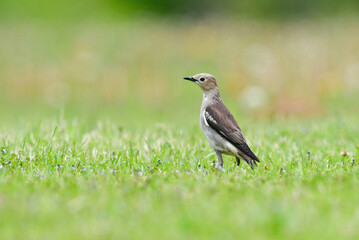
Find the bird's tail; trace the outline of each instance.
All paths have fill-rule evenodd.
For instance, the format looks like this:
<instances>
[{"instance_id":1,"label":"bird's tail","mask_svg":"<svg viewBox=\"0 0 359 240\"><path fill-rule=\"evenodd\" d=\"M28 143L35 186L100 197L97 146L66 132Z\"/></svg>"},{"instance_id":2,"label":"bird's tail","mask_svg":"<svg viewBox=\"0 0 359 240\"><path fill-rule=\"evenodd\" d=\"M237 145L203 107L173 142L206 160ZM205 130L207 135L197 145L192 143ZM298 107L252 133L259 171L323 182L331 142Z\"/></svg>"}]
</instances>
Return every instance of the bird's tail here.
<instances>
[{"instance_id":1,"label":"bird's tail","mask_svg":"<svg viewBox=\"0 0 359 240\"><path fill-rule=\"evenodd\" d=\"M259 163L260 161L256 155L249 149L249 146L246 152L247 153L241 152L243 151L238 151L238 155L242 158L247 162L247 165L248 163L253 170L254 165L257 166L257 162Z\"/></svg>"}]
</instances>

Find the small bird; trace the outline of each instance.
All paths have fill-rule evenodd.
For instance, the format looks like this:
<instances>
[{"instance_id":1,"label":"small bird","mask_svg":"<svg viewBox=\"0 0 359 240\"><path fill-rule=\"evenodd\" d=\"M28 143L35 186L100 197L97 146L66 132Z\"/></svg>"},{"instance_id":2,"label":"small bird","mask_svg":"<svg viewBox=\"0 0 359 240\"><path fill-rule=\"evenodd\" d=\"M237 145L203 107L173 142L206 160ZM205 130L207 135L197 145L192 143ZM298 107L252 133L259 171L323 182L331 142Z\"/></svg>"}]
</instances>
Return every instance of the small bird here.
<instances>
[{"instance_id":1,"label":"small bird","mask_svg":"<svg viewBox=\"0 0 359 240\"><path fill-rule=\"evenodd\" d=\"M261 162L252 151L247 144L241 130L233 116L220 97L218 86L215 77L207 73L202 73L189 77L184 77L184 79L196 83L203 91L203 98L200 115L200 125L209 143L216 153L218 160L218 169L223 169L223 161L222 154L232 155L236 158L236 162L239 167L240 163L240 158L244 159L250 166L253 170L253 165L257 166L256 162Z\"/></svg>"}]
</instances>

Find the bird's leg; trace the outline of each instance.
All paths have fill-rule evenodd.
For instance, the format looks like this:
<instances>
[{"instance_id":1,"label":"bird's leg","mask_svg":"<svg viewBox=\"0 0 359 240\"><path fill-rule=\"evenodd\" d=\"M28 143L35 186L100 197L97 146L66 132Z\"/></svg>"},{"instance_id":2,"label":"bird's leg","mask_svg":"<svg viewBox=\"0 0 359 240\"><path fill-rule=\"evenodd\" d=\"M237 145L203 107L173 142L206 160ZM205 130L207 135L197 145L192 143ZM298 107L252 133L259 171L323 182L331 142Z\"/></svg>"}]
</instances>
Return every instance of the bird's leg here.
<instances>
[{"instance_id":1,"label":"bird's leg","mask_svg":"<svg viewBox=\"0 0 359 240\"><path fill-rule=\"evenodd\" d=\"M234 157L236 158L236 162L237 166L240 166L240 161L241 161L239 157Z\"/></svg>"},{"instance_id":2,"label":"bird's leg","mask_svg":"<svg viewBox=\"0 0 359 240\"><path fill-rule=\"evenodd\" d=\"M223 162L222 153L219 151L215 151L217 156L218 162L218 166L217 167L218 169L222 169L223 167Z\"/></svg>"}]
</instances>

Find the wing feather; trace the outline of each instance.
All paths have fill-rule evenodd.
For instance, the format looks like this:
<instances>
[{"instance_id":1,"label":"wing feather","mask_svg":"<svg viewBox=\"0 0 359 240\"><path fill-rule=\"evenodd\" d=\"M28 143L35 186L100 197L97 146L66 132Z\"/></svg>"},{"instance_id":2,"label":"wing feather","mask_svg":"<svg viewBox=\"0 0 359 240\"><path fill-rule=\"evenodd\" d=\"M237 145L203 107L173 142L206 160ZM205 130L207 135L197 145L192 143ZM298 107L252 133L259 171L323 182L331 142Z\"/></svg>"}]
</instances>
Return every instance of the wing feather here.
<instances>
[{"instance_id":1,"label":"wing feather","mask_svg":"<svg viewBox=\"0 0 359 240\"><path fill-rule=\"evenodd\" d=\"M258 163L260 161L257 157L248 146L240 128L235 120L233 116L223 102L218 103L210 106L205 109L204 117L209 126L215 130L219 134L224 138L234 145L234 146L238 148L238 154L248 162L252 167L252 161L255 165L257 160Z\"/></svg>"}]
</instances>

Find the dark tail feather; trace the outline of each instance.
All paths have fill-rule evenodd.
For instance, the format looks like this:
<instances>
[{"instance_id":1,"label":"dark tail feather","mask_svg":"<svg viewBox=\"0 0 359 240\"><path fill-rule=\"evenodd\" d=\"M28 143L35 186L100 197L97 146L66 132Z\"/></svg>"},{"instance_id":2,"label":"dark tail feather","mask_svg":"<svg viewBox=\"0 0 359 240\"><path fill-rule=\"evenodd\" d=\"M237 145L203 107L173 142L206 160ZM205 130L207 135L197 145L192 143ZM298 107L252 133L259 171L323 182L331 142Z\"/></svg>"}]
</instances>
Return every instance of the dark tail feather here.
<instances>
[{"instance_id":1,"label":"dark tail feather","mask_svg":"<svg viewBox=\"0 0 359 240\"><path fill-rule=\"evenodd\" d=\"M238 154L240 157L244 159L247 163L247 165L248 163L253 170L253 165L257 166L257 162L259 163L260 161L255 154L251 151L250 150L251 154L249 157L247 154L246 154L240 151L239 150Z\"/></svg>"},{"instance_id":2,"label":"dark tail feather","mask_svg":"<svg viewBox=\"0 0 359 240\"><path fill-rule=\"evenodd\" d=\"M244 159L251 167L253 170L253 164L257 166L257 161L259 164L260 160L258 158L252 151L246 143L240 143L242 144L238 144L234 145L238 148L238 155Z\"/></svg>"}]
</instances>

